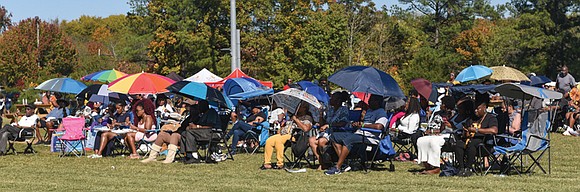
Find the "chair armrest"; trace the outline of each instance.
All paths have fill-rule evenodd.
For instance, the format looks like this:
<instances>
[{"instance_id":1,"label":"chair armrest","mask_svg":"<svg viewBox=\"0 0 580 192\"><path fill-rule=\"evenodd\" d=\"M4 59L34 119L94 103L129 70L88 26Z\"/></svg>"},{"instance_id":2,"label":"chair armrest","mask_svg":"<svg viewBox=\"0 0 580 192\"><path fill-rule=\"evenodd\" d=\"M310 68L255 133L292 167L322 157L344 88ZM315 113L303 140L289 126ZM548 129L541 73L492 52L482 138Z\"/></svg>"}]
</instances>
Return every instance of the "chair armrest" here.
<instances>
[{"instance_id":1,"label":"chair armrest","mask_svg":"<svg viewBox=\"0 0 580 192\"><path fill-rule=\"evenodd\" d=\"M362 131L374 133L382 133L382 131L380 130L368 128L361 128Z\"/></svg>"},{"instance_id":2,"label":"chair armrest","mask_svg":"<svg viewBox=\"0 0 580 192\"><path fill-rule=\"evenodd\" d=\"M505 138L510 139L521 140L521 138L517 138L512 136L506 135L495 135L495 137Z\"/></svg>"}]
</instances>

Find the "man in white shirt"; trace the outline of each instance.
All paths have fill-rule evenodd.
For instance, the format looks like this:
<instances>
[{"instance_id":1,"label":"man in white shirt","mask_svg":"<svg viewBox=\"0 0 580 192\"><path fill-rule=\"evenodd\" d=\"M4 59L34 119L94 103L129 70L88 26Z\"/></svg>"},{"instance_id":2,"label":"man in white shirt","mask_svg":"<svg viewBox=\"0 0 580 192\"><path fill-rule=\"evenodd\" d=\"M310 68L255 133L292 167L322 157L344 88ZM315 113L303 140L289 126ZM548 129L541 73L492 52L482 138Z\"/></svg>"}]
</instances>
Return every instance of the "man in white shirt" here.
<instances>
[{"instance_id":1,"label":"man in white shirt","mask_svg":"<svg viewBox=\"0 0 580 192\"><path fill-rule=\"evenodd\" d=\"M36 123L38 119L38 116L34 114L35 107L31 105L26 105L26 112L25 116L22 116L20 120L16 123L13 123L9 125L4 126L0 131L0 155L4 155L6 151L7 143L9 139L13 139L17 137L21 130L22 129L26 129L32 132L34 132L34 128L33 127Z\"/></svg>"}]
</instances>

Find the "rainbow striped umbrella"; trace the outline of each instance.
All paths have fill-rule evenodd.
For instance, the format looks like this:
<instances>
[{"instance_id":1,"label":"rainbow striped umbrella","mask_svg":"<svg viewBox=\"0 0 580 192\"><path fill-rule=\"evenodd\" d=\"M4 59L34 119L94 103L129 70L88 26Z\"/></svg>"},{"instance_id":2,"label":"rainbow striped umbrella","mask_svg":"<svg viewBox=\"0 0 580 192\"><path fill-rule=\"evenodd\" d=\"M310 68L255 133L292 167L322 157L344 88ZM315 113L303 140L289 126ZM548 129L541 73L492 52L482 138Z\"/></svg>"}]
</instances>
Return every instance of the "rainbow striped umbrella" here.
<instances>
[{"instance_id":1,"label":"rainbow striped umbrella","mask_svg":"<svg viewBox=\"0 0 580 192\"><path fill-rule=\"evenodd\" d=\"M113 92L128 94L155 94L168 92L167 87L175 82L175 81L167 77L155 74L142 72L136 74L128 75L120 78L110 83L108 89Z\"/></svg>"},{"instance_id":2,"label":"rainbow striped umbrella","mask_svg":"<svg viewBox=\"0 0 580 192\"><path fill-rule=\"evenodd\" d=\"M96 72L85 76L81 78L81 80L86 81L97 81L107 83L111 82L124 76L128 74L121 72L114 69L111 70L105 70Z\"/></svg>"}]
</instances>

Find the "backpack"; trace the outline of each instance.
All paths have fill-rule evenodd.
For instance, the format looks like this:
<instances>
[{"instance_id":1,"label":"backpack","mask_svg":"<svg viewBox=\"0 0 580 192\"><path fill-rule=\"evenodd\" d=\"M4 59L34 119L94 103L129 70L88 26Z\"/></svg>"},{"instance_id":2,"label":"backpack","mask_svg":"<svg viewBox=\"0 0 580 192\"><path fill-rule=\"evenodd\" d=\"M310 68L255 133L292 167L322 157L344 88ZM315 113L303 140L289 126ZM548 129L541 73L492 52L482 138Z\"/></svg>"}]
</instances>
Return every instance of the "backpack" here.
<instances>
[{"instance_id":1,"label":"backpack","mask_svg":"<svg viewBox=\"0 0 580 192\"><path fill-rule=\"evenodd\" d=\"M449 161L444 161L444 163L441 169L441 171L439 175L441 177L448 177L457 175L459 171L459 169L453 166L452 163L448 162Z\"/></svg>"},{"instance_id":2,"label":"backpack","mask_svg":"<svg viewBox=\"0 0 580 192\"><path fill-rule=\"evenodd\" d=\"M380 151L384 154L390 157L395 155L396 154L396 150L395 152L392 142L390 138L390 135L386 135L385 138L380 141L379 146Z\"/></svg>"}]
</instances>

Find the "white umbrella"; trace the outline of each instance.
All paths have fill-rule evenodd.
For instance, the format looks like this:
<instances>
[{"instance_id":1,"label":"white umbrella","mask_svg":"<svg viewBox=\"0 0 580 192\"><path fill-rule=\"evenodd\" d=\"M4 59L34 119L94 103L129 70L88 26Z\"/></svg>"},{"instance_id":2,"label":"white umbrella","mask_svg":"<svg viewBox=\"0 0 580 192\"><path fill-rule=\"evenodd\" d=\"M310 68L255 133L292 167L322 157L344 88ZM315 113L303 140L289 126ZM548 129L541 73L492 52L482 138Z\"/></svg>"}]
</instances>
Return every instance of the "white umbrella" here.
<instances>
[{"instance_id":1,"label":"white umbrella","mask_svg":"<svg viewBox=\"0 0 580 192\"><path fill-rule=\"evenodd\" d=\"M304 101L311 105L314 109L319 109L323 106L318 102L317 98L310 94L302 90L294 88L291 88L277 93L271 96L279 107L281 107L285 108L291 113L295 113L301 102ZM311 112L313 112L312 109L311 107Z\"/></svg>"}]
</instances>

